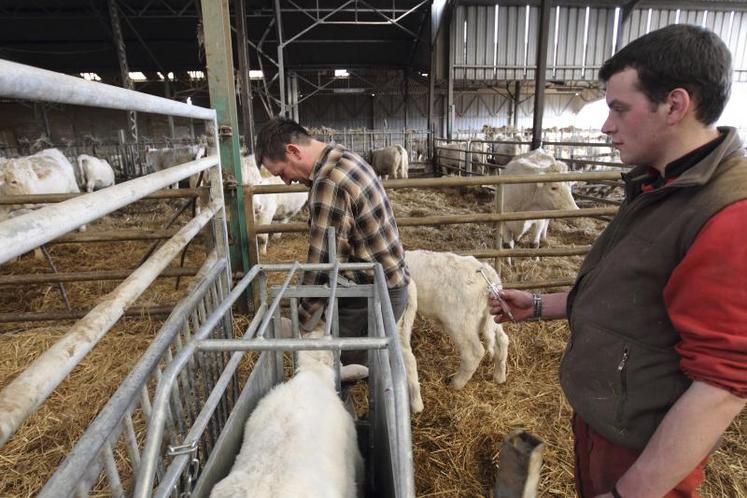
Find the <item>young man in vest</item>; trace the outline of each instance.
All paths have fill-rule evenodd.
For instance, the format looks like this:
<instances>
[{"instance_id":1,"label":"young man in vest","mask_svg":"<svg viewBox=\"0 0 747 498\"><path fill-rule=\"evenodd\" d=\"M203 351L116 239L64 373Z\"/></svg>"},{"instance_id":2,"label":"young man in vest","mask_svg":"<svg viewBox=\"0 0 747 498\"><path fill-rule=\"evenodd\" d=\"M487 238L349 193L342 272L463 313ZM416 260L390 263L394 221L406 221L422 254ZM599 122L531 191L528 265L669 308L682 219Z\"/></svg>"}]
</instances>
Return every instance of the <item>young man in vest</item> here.
<instances>
[{"instance_id":1,"label":"young man in vest","mask_svg":"<svg viewBox=\"0 0 747 498\"><path fill-rule=\"evenodd\" d=\"M618 213L588 254L570 293L535 295L511 289L502 293L516 320L568 318L572 334L560 366L560 383L574 411L573 428L575 439L577 493L584 497L669 497L696 496L708 455L719 445L720 436L744 407L747 391L747 158L735 128L714 127L729 97L732 71L729 50L714 33L695 26L673 25L650 33L630 43L602 65L599 76L606 85L606 100L610 110L602 131L610 136L624 163L635 167L623 176L627 196ZM508 319L494 299L490 304L497 323Z\"/></svg>"},{"instance_id":2,"label":"young man in vest","mask_svg":"<svg viewBox=\"0 0 747 498\"><path fill-rule=\"evenodd\" d=\"M309 246L307 262L311 264L327 263L329 251L326 231L330 226L335 228L337 260L341 262L377 262L382 264L395 321L399 319L407 303L407 287L410 278L391 205L379 179L370 165L358 155L340 145L327 144L312 138L304 128L294 121L282 117L270 119L257 134L256 155L259 164L288 184L295 180L310 186L309 201ZM354 337L367 335L368 318L366 297L338 299L339 332L341 337ZM299 316L302 328L308 331L313 329L327 300L306 298L301 301ZM305 272L304 285L323 285L328 283L328 272ZM358 284L371 284L373 276L371 271L345 272L344 276ZM345 352L342 360L347 363L365 363L365 353Z\"/></svg>"}]
</instances>

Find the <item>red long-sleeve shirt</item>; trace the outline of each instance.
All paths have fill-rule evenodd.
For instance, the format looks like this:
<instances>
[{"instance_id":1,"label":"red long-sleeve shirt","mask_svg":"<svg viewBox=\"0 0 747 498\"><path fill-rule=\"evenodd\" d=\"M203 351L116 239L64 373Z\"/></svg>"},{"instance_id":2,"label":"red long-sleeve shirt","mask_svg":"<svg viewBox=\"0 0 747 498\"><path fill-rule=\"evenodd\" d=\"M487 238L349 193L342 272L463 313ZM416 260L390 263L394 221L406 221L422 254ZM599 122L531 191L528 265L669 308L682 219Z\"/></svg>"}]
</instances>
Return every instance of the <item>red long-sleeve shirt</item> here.
<instances>
[{"instance_id":1,"label":"red long-sleeve shirt","mask_svg":"<svg viewBox=\"0 0 747 498\"><path fill-rule=\"evenodd\" d=\"M732 204L718 213L703 227L683 259L673 272L664 291L664 297L671 321L680 334L682 339L675 349L681 357L680 365L684 373L693 379L727 390L737 396L747 399L747 200Z\"/></svg>"}]
</instances>

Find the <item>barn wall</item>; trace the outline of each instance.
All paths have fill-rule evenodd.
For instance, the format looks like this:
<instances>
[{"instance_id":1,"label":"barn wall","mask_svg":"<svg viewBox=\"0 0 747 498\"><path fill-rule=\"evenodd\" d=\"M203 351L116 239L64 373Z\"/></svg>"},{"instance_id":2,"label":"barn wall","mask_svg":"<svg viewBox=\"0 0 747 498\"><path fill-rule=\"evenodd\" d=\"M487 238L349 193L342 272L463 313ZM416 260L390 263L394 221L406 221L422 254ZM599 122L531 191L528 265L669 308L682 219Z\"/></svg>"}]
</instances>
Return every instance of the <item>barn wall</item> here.
<instances>
[{"instance_id":1,"label":"barn wall","mask_svg":"<svg viewBox=\"0 0 747 498\"><path fill-rule=\"evenodd\" d=\"M534 77L539 27L539 7L516 6L458 5L454 10L450 27L455 33L453 52L455 62L454 77L458 80L517 80L532 81ZM613 52L616 14L614 8L557 6L551 9L546 78L569 81L595 81L597 72L601 65ZM718 34L728 45L734 58L735 81L747 81L747 11L731 10L723 8L713 10L636 8L622 26L622 46L650 31L675 23L686 23L704 26Z\"/></svg>"},{"instance_id":2,"label":"barn wall","mask_svg":"<svg viewBox=\"0 0 747 498\"><path fill-rule=\"evenodd\" d=\"M50 140L55 144L70 141L82 140L84 136L89 135L103 142L117 142L119 130L127 128L127 117L125 112L120 111L54 104L44 106L51 134ZM17 146L19 139L35 140L45 134L46 128L41 104L36 105L12 103L2 103L0 107L0 143L13 147ZM171 136L166 116L138 113L138 125L141 139L160 142ZM185 139L191 137L190 120L182 118L174 118L176 139ZM198 135L204 128L203 123L196 123Z\"/></svg>"}]
</instances>

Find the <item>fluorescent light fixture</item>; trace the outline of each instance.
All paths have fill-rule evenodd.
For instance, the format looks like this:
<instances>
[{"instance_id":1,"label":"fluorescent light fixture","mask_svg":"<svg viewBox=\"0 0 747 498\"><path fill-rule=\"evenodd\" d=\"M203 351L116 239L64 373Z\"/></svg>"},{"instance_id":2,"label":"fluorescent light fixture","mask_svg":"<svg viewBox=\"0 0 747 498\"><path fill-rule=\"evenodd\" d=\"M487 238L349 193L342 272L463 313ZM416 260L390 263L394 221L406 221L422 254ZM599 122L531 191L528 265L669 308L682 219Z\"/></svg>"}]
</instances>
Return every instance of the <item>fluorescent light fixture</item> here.
<instances>
[{"instance_id":1,"label":"fluorescent light fixture","mask_svg":"<svg viewBox=\"0 0 747 498\"><path fill-rule=\"evenodd\" d=\"M332 88L332 93L339 94L360 94L365 93L368 91L366 89L362 88Z\"/></svg>"},{"instance_id":2,"label":"fluorescent light fixture","mask_svg":"<svg viewBox=\"0 0 747 498\"><path fill-rule=\"evenodd\" d=\"M259 70L251 70L250 69L249 74L250 79L256 80L264 78L263 71Z\"/></svg>"},{"instance_id":3,"label":"fluorescent light fixture","mask_svg":"<svg viewBox=\"0 0 747 498\"><path fill-rule=\"evenodd\" d=\"M428 77L429 74L424 72L422 72L419 74L423 77Z\"/></svg>"},{"instance_id":4,"label":"fluorescent light fixture","mask_svg":"<svg viewBox=\"0 0 747 498\"><path fill-rule=\"evenodd\" d=\"M187 97L186 102L188 105L192 105L192 101L191 97Z\"/></svg>"},{"instance_id":5,"label":"fluorescent light fixture","mask_svg":"<svg viewBox=\"0 0 747 498\"><path fill-rule=\"evenodd\" d=\"M147 81L147 77L141 72L137 71L135 72L129 72L129 78L134 81Z\"/></svg>"},{"instance_id":6,"label":"fluorescent light fixture","mask_svg":"<svg viewBox=\"0 0 747 498\"><path fill-rule=\"evenodd\" d=\"M91 73L85 72L87 73L80 73L81 77L82 77L87 80L92 81L101 81L101 77L96 73Z\"/></svg>"},{"instance_id":7,"label":"fluorescent light fixture","mask_svg":"<svg viewBox=\"0 0 747 498\"><path fill-rule=\"evenodd\" d=\"M191 79L196 80L198 80L205 79L205 75L203 71L187 71L187 72Z\"/></svg>"},{"instance_id":8,"label":"fluorescent light fixture","mask_svg":"<svg viewBox=\"0 0 747 498\"><path fill-rule=\"evenodd\" d=\"M168 78L168 80L172 81L174 80L174 76L173 72L168 72L165 77L164 74L160 72L157 72L157 74L161 80L166 80L164 79Z\"/></svg>"},{"instance_id":9,"label":"fluorescent light fixture","mask_svg":"<svg viewBox=\"0 0 747 498\"><path fill-rule=\"evenodd\" d=\"M334 72L334 76L337 78L348 78L350 75L346 69L335 69Z\"/></svg>"}]
</instances>

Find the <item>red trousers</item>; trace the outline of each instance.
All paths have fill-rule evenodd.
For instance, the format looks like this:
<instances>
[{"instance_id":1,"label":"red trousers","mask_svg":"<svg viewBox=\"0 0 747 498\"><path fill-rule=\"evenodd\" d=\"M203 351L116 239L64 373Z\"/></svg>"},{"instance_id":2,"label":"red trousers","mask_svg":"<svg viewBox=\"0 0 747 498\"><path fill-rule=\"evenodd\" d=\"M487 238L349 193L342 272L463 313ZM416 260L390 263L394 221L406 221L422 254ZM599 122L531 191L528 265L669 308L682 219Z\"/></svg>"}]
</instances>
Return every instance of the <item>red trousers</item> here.
<instances>
[{"instance_id":1,"label":"red trousers","mask_svg":"<svg viewBox=\"0 0 747 498\"><path fill-rule=\"evenodd\" d=\"M574 414L572 420L572 425L575 442L574 452L576 460L575 465L575 480L577 495L582 498L592 498L597 495L610 492L613 486L632 465L638 457L641 452L616 445L597 433L578 415ZM697 490L704 480L704 468L708 460L705 459L682 481L673 489L665 495L665 498L699 498Z\"/></svg>"}]
</instances>

